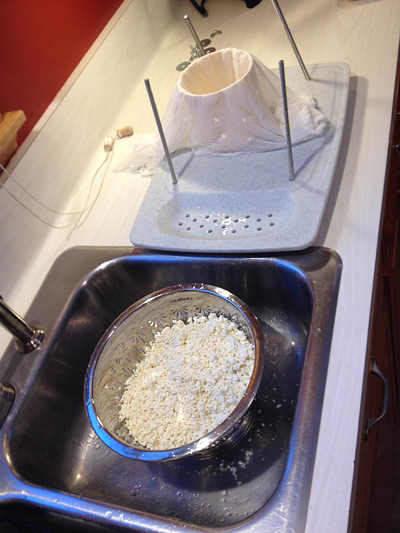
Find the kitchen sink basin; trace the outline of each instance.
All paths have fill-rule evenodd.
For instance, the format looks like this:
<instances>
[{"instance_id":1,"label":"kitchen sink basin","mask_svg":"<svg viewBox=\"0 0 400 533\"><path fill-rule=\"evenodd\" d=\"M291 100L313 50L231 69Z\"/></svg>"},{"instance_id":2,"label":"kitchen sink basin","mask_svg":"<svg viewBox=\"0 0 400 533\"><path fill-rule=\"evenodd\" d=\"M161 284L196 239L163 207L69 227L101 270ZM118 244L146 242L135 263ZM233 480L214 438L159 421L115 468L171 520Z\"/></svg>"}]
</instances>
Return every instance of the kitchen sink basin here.
<instances>
[{"instance_id":1,"label":"kitchen sink basin","mask_svg":"<svg viewBox=\"0 0 400 533\"><path fill-rule=\"evenodd\" d=\"M53 265L25 318L30 324L39 323L47 330L45 340L37 351L21 355L12 342L0 362L0 379L15 389L15 400L1 428L0 485L0 516L54 531L235 531L270 532L302 531L305 525L325 384L341 267L340 259L335 252L322 247L289 254L212 256L159 253L129 248L76 247L63 253ZM107 447L97 438L86 416L83 394L85 372L93 350L106 329L122 311L147 294L170 285L194 282L208 283L227 289L246 302L259 318L265 336L266 356L263 377L244 430L225 446L201 455L165 462L148 463L122 457Z\"/></svg>"}]
</instances>

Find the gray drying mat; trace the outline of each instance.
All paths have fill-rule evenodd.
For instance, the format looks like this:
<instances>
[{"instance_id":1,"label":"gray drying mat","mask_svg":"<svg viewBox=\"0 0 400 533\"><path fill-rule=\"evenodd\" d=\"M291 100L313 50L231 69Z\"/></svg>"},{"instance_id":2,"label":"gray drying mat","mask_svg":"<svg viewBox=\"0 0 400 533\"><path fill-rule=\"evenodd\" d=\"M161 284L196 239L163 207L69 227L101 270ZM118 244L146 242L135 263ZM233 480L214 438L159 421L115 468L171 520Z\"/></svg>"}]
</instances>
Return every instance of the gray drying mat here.
<instances>
[{"instance_id":1,"label":"gray drying mat","mask_svg":"<svg viewBox=\"0 0 400 533\"><path fill-rule=\"evenodd\" d=\"M348 65L340 63L307 66L312 81L306 82L299 66L285 68L286 84L298 94L309 93L315 98L319 109L325 114L329 121L329 128L325 135L293 146L293 154L296 177L295 181L289 181L289 175L286 150L238 155L200 156L191 151L184 151L174 154L172 159L179 182L174 186L166 164L164 160L152 179L131 231L130 238L133 245L162 250L200 252L222 252L229 253L298 250L312 245L317 235L332 184L342 136L346 113L350 74Z\"/></svg>"}]
</instances>

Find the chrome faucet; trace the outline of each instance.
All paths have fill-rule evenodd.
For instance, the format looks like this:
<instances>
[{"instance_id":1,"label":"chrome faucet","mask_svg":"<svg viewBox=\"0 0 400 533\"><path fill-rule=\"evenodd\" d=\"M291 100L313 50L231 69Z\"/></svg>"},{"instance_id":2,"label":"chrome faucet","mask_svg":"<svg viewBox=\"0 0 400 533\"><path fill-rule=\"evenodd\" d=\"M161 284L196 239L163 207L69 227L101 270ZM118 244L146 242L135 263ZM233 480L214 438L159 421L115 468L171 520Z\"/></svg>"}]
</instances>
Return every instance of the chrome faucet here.
<instances>
[{"instance_id":1,"label":"chrome faucet","mask_svg":"<svg viewBox=\"0 0 400 533\"><path fill-rule=\"evenodd\" d=\"M25 353L35 350L41 343L44 338L45 334L44 328L40 326L30 326L4 302L3 298L0 295L0 324L4 326L16 339L16 346L18 351Z\"/></svg>"}]
</instances>

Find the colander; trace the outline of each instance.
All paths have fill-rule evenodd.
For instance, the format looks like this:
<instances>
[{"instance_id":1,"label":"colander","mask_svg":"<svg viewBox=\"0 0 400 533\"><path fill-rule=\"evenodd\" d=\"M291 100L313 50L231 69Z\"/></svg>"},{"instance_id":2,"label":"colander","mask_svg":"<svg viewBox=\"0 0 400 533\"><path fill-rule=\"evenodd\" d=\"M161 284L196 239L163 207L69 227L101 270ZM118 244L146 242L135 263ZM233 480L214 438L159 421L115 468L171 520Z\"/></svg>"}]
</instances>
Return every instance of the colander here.
<instances>
[{"instance_id":1,"label":"colander","mask_svg":"<svg viewBox=\"0 0 400 533\"><path fill-rule=\"evenodd\" d=\"M195 283L168 287L152 293L136 302L121 314L106 331L93 352L86 374L84 392L86 409L91 425L98 436L109 448L126 457L147 461L164 461L200 453L221 443L240 425L253 401L261 381L264 359L264 339L260 324L251 309L242 301L227 290L214 286ZM145 349L154 339L155 334L178 320L185 322L191 317L207 316L211 313L225 317L235 322L255 348L255 361L252 375L246 391L235 408L223 422L208 434L195 441L178 448L154 451L142 446L130 434L119 416L121 401L127 379L134 373L136 365L146 357Z\"/></svg>"}]
</instances>

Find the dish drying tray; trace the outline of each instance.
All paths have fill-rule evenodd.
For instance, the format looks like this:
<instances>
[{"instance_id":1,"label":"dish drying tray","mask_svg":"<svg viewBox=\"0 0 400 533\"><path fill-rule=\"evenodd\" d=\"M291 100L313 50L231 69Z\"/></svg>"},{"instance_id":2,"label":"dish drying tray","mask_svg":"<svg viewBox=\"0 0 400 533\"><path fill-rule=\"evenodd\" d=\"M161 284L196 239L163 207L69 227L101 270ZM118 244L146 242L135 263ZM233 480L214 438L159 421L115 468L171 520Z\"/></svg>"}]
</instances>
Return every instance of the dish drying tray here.
<instances>
[{"instance_id":1,"label":"dish drying tray","mask_svg":"<svg viewBox=\"0 0 400 533\"><path fill-rule=\"evenodd\" d=\"M137 246L162 250L190 252L223 252L228 253L300 250L312 245L316 239L328 198L335 172L344 126L349 88L350 70L346 63L331 63L306 66L312 79L306 82L300 67L286 67L285 72L287 86L299 94L311 94L316 100L318 108L324 113L330 123L325 135L292 146L296 179L290 182L286 149L237 155L232 154L207 156L196 154L190 150L173 153L172 159L178 182L174 186L166 161L162 162L151 181L131 231L130 241Z\"/></svg>"}]
</instances>

